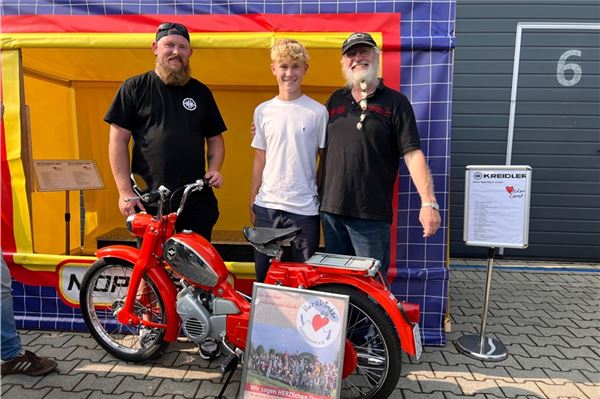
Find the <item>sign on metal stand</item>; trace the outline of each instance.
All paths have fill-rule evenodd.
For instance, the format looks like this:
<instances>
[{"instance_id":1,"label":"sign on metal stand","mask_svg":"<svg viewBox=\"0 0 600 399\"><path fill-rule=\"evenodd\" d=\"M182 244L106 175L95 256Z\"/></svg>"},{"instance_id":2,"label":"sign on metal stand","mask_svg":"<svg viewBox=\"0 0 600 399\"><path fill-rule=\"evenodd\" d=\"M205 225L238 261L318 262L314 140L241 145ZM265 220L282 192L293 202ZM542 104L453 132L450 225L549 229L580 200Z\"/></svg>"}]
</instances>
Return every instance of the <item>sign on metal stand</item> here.
<instances>
[{"instance_id":1,"label":"sign on metal stand","mask_svg":"<svg viewBox=\"0 0 600 399\"><path fill-rule=\"evenodd\" d=\"M70 255L70 222L71 218L70 209L70 191L77 190L90 190L103 189L104 186L95 161L91 160L34 160L33 163L37 185L40 192L46 192L65 191L66 196L65 205L65 254Z\"/></svg>"},{"instance_id":2,"label":"sign on metal stand","mask_svg":"<svg viewBox=\"0 0 600 399\"><path fill-rule=\"evenodd\" d=\"M478 360L501 361L507 357L506 347L498 340L485 335L491 287L495 249L499 247L523 249L528 246L529 215L531 191L531 166L479 165L471 165L466 167L465 179L464 240L466 245L488 247L487 274L480 335L465 335L458 340L457 347L463 353Z\"/></svg>"}]
</instances>

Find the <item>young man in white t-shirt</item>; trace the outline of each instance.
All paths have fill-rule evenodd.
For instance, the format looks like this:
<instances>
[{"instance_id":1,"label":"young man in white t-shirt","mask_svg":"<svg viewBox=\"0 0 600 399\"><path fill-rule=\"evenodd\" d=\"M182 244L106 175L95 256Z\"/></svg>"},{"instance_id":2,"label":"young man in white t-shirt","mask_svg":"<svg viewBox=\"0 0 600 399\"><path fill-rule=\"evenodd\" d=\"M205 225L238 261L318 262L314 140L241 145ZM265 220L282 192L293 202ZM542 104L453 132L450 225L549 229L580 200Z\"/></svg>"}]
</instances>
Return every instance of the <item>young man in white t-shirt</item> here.
<instances>
[{"instance_id":1,"label":"young man in white t-shirt","mask_svg":"<svg viewBox=\"0 0 600 399\"><path fill-rule=\"evenodd\" d=\"M317 185L317 159L325 145L325 137L328 115L326 107L302 93L301 84L308 67L308 53L302 44L293 39L281 39L276 42L271 50L271 70L277 80L279 92L276 97L259 105L255 110L253 122L255 129L252 145L255 149L250 198L250 215L255 227L301 227L301 231L292 243L292 260L302 262L309 258L318 248L320 231L319 222L319 205ZM255 251L256 277L259 282L264 281L269 267L269 257Z\"/></svg>"}]
</instances>

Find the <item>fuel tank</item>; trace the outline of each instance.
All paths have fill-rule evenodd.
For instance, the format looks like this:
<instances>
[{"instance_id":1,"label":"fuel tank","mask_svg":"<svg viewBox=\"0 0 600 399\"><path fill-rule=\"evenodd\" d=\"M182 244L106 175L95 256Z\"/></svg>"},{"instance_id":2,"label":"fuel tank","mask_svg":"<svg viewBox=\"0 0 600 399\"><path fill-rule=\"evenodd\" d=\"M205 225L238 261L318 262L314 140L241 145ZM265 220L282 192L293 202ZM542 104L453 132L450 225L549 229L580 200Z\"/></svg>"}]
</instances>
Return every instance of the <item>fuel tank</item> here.
<instances>
[{"instance_id":1,"label":"fuel tank","mask_svg":"<svg viewBox=\"0 0 600 399\"><path fill-rule=\"evenodd\" d=\"M175 271L186 279L198 285L211 288L223 282L228 277L228 271L221 257L215 249L205 238L194 232L185 230L170 237L163 245L163 253L166 261Z\"/></svg>"}]
</instances>

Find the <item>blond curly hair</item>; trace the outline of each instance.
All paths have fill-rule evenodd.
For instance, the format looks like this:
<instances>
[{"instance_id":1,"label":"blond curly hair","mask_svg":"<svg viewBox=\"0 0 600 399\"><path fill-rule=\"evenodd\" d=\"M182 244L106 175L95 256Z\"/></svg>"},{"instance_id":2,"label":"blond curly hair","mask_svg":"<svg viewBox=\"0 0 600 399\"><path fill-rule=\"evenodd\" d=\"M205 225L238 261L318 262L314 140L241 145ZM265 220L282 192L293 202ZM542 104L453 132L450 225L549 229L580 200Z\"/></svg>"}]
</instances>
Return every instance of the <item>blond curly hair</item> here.
<instances>
[{"instance_id":1,"label":"blond curly hair","mask_svg":"<svg viewBox=\"0 0 600 399\"><path fill-rule=\"evenodd\" d=\"M309 59L308 53L305 47L301 43L296 40L292 39L278 39L274 44L271 49L271 58L272 62L278 62L286 60L291 61L299 61L307 64Z\"/></svg>"}]
</instances>

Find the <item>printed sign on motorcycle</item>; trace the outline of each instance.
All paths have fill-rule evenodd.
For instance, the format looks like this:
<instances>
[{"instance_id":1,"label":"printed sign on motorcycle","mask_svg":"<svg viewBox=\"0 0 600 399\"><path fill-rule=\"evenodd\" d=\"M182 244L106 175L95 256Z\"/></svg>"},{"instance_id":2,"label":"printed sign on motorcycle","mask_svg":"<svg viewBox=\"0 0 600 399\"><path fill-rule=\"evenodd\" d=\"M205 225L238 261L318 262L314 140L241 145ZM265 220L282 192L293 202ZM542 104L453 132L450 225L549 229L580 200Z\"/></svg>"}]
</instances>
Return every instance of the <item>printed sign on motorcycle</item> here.
<instances>
[{"instance_id":1,"label":"printed sign on motorcycle","mask_svg":"<svg viewBox=\"0 0 600 399\"><path fill-rule=\"evenodd\" d=\"M243 372L241 397L245 399L275 398L299 398L312 399L339 398L344 351L345 335L349 300L348 296L255 283L245 364Z\"/></svg>"}]
</instances>

